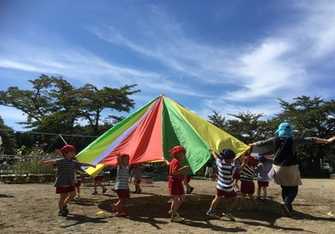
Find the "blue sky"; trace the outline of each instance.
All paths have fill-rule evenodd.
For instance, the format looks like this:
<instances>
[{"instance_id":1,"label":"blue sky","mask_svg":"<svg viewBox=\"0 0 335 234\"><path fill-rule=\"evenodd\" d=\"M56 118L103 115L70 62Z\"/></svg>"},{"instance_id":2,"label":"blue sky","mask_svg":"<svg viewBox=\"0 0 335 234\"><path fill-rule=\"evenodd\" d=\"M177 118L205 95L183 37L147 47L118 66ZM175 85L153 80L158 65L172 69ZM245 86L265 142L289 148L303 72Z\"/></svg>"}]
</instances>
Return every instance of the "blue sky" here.
<instances>
[{"instance_id":1,"label":"blue sky","mask_svg":"<svg viewBox=\"0 0 335 234\"><path fill-rule=\"evenodd\" d=\"M335 70L335 1L297 1L268 1L264 0L248 1L142 1L138 0L128 1L69 1L65 0L47 1L1 0L0 5L0 89L5 89L10 86L29 87L27 80L36 78L41 73L60 75L67 79L77 86L90 83L100 87L105 86L117 87L126 84L138 84L142 92L133 97L138 107L159 94L164 94L175 99L187 107L205 117L213 110L226 114L247 111L262 113L267 117L279 112L278 98L289 100L299 95L320 96L324 98L334 98ZM25 116L14 108L0 107L0 114L8 125L17 129L21 129L17 122L24 120Z\"/></svg>"}]
</instances>

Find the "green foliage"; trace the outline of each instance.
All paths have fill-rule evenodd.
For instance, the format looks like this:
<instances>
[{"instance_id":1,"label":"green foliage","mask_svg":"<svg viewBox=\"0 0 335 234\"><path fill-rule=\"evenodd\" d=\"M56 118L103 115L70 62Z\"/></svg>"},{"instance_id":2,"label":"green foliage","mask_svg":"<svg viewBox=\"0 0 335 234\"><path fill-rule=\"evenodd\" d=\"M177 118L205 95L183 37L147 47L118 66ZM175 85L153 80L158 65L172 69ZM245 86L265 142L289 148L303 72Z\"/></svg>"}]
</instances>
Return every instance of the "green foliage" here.
<instances>
[{"instance_id":1,"label":"green foliage","mask_svg":"<svg viewBox=\"0 0 335 234\"><path fill-rule=\"evenodd\" d=\"M213 114L209 115L209 121L218 127L223 129L244 142L249 143L259 140L263 139L272 135L275 128L272 120L262 120L263 114L256 114L249 112L235 114L231 115L234 118L230 119L226 119L225 117L214 111Z\"/></svg>"},{"instance_id":2,"label":"green foliage","mask_svg":"<svg viewBox=\"0 0 335 234\"><path fill-rule=\"evenodd\" d=\"M60 77L41 75L38 79L28 81L32 84L32 90L24 90L17 87L10 87L4 91L0 91L0 105L14 107L27 114L27 120L23 123L26 127L41 131L61 133L72 133L76 128L81 127L83 123L88 122L89 129L91 134L98 134L100 122L109 120L103 118L102 112L106 110L120 112L127 112L134 106L134 102L129 96L140 91L134 89L137 85L128 85L118 88L104 87L100 89L91 84L87 84L82 87L76 88L69 82Z\"/></svg>"},{"instance_id":3,"label":"green foliage","mask_svg":"<svg viewBox=\"0 0 335 234\"><path fill-rule=\"evenodd\" d=\"M319 97L313 97L302 96L294 99L290 102L279 99L280 103L281 109L278 109L278 114L272 118L264 121L261 114L253 113L241 113L230 115L235 119L225 119L225 117L214 111L209 117L210 121L217 126L222 128L229 132L236 137L247 143L249 143L268 138L274 135L275 130L281 121L286 121L290 122L295 130L295 135L307 137L308 136L315 136L323 138L327 138L333 136L335 131L335 100L324 100ZM298 151L300 159L306 164L304 170L306 172L311 172L313 173L320 170L320 159L327 159L335 162L335 156L334 147L330 146L324 146L312 144L308 144L299 146Z\"/></svg>"},{"instance_id":4,"label":"green foliage","mask_svg":"<svg viewBox=\"0 0 335 234\"><path fill-rule=\"evenodd\" d=\"M45 153L42 149L37 146L36 146L31 149L29 153L25 152L27 150L26 147L21 147L21 148L17 150L17 157L18 157L10 169L12 170L14 174L19 174L17 175L24 174L54 174L55 172L54 168L41 164L40 161L44 159L55 158L57 157L53 154L49 154Z\"/></svg>"},{"instance_id":5,"label":"green foliage","mask_svg":"<svg viewBox=\"0 0 335 234\"><path fill-rule=\"evenodd\" d=\"M53 174L55 173L54 168L43 165L40 164L40 160L38 159L31 159L27 160L21 160L15 163L12 168L14 174L20 175L21 174Z\"/></svg>"},{"instance_id":6,"label":"green foliage","mask_svg":"<svg viewBox=\"0 0 335 234\"><path fill-rule=\"evenodd\" d=\"M0 145L0 155L1 153L10 154L15 154L16 143L15 138L13 134L14 130L5 125L3 120L0 116L0 136L2 141L2 145Z\"/></svg>"}]
</instances>

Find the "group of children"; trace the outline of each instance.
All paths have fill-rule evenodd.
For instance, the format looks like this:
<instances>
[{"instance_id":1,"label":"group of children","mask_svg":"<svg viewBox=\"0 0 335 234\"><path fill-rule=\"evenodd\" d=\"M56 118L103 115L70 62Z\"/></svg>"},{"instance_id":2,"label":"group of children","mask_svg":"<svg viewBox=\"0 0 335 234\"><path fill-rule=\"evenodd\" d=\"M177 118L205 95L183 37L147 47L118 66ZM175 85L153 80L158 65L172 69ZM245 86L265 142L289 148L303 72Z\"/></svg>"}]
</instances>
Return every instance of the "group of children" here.
<instances>
[{"instance_id":1,"label":"group of children","mask_svg":"<svg viewBox=\"0 0 335 234\"><path fill-rule=\"evenodd\" d=\"M246 156L240 166L238 160L235 160L235 153L229 149L225 149L219 154L213 153L217 167L217 177L216 194L206 215L213 217L217 216L216 209L220 202L221 198L233 200L234 203L238 188L243 195L252 198L255 191L254 179L257 177L258 181L258 197L260 198L262 190L264 199L267 195L266 189L269 179L266 174L271 167L271 160L264 157L257 158L258 160L251 156ZM95 167L95 165L85 163L81 163L75 160L76 148L71 145L65 145L60 151L63 156L62 159L41 161L44 164L57 167L56 181L55 184L57 194L60 194L59 203L59 216L67 216L69 212L67 205L76 196L76 189L80 188L81 179L76 179L75 173L83 167ZM171 204L169 212L172 222L182 222L184 219L180 216L178 211L185 199L185 187L186 193L190 193L194 190L189 184L191 178L189 166L184 164L186 151L184 147L178 145L173 147L169 150L172 159L169 163L168 184L168 188L171 198ZM122 217L127 216L126 204L129 197L129 183L130 171L134 181L136 193L141 193L141 167L132 165L130 170L129 161L129 155L125 154L120 154L117 159L117 171L114 189L118 196L117 202L112 205L113 215ZM101 178L97 178L95 185L101 184ZM234 218L228 213L226 215L232 219ZM239 179L241 183L239 187L238 183ZM103 192L107 191L103 186ZM95 187L94 195L97 192Z\"/></svg>"},{"instance_id":2,"label":"group of children","mask_svg":"<svg viewBox=\"0 0 335 234\"><path fill-rule=\"evenodd\" d=\"M242 163L236 158L235 152L229 149L225 149L219 154L214 153L212 154L215 159L217 170L217 177L216 194L210 205L210 207L206 214L211 217L219 217L216 210L222 198L230 201L232 208L236 201L237 193L240 192L244 198L246 196L252 199L255 192L255 187L254 180L257 179L258 185L257 197L260 199L267 199L267 188L269 185L269 179L268 174L272 166L272 159L264 156L260 156L256 158L250 155L245 156ZM178 211L185 198L184 193L183 184L182 186L183 177L189 169L188 166L181 166L185 156L185 149L181 146L175 146L170 151L172 158L169 167L169 173L168 186L170 194L173 200L169 213L173 222L182 222L184 219L179 215ZM232 220L235 218L229 212L226 212L226 216ZM240 186L237 184L240 180Z\"/></svg>"},{"instance_id":3,"label":"group of children","mask_svg":"<svg viewBox=\"0 0 335 234\"><path fill-rule=\"evenodd\" d=\"M58 204L59 210L59 216L63 216L66 217L69 213L67 205L79 192L81 182L81 178L76 178L76 171L81 170L82 167L95 167L95 165L85 163L81 163L75 160L74 157L76 153L76 148L72 145L65 145L60 151L63 156L63 158L55 160L44 160L40 162L43 164L53 166L57 168L55 185L56 189L56 193L60 195ZM126 200L129 198L129 188L128 184L129 176L129 155L124 154L119 156L117 162L117 177L115 185L114 190L117 194L119 199L113 206L113 211L115 212L115 216L127 216L127 211L125 205ZM101 183L101 176L97 181L95 178L95 185L102 184ZM103 186L103 192L107 191ZM95 187L94 195L97 191Z\"/></svg>"}]
</instances>

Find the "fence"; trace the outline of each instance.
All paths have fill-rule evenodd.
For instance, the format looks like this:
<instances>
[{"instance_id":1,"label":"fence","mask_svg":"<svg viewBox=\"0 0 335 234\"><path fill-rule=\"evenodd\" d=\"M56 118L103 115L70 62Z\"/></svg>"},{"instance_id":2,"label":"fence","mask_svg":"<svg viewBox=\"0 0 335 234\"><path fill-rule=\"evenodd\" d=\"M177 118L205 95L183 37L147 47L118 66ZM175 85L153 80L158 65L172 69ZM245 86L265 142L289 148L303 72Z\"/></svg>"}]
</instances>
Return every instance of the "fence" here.
<instances>
[{"instance_id":1,"label":"fence","mask_svg":"<svg viewBox=\"0 0 335 234\"><path fill-rule=\"evenodd\" d=\"M40 164L40 161L46 158L46 156L36 155L0 155L0 180L6 183L27 183L32 182L30 183L43 182L49 182L54 180L55 172L53 168Z\"/></svg>"}]
</instances>

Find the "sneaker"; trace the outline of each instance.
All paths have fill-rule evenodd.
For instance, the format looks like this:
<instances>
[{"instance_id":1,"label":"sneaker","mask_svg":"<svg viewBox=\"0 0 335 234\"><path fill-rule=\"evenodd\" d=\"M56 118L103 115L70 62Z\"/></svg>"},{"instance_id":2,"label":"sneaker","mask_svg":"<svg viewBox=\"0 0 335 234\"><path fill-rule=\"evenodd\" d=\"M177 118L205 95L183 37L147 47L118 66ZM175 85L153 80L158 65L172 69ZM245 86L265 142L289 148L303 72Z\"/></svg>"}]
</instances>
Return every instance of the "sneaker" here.
<instances>
[{"instance_id":1,"label":"sneaker","mask_svg":"<svg viewBox=\"0 0 335 234\"><path fill-rule=\"evenodd\" d=\"M191 187L187 189L187 194L191 194L193 192L194 188L192 187Z\"/></svg>"},{"instance_id":2,"label":"sneaker","mask_svg":"<svg viewBox=\"0 0 335 234\"><path fill-rule=\"evenodd\" d=\"M185 219L178 215L171 217L171 222L173 222L180 223L184 221Z\"/></svg>"},{"instance_id":3,"label":"sneaker","mask_svg":"<svg viewBox=\"0 0 335 234\"><path fill-rule=\"evenodd\" d=\"M118 206L114 204L112 204L112 212L118 212L119 210L119 206Z\"/></svg>"},{"instance_id":4,"label":"sneaker","mask_svg":"<svg viewBox=\"0 0 335 234\"><path fill-rule=\"evenodd\" d=\"M125 212L118 212L114 214L114 217L127 217L127 213Z\"/></svg>"},{"instance_id":5,"label":"sneaker","mask_svg":"<svg viewBox=\"0 0 335 234\"><path fill-rule=\"evenodd\" d=\"M287 204L283 204L283 209L286 215L290 217L291 217L292 214L291 213L289 206Z\"/></svg>"},{"instance_id":6,"label":"sneaker","mask_svg":"<svg viewBox=\"0 0 335 234\"><path fill-rule=\"evenodd\" d=\"M64 209L60 210L59 209L58 216L66 217L68 215L69 211L68 210L63 208Z\"/></svg>"},{"instance_id":7,"label":"sneaker","mask_svg":"<svg viewBox=\"0 0 335 234\"><path fill-rule=\"evenodd\" d=\"M208 210L206 213L207 216L214 218L220 218L220 216L218 216L214 210Z\"/></svg>"},{"instance_id":8,"label":"sneaker","mask_svg":"<svg viewBox=\"0 0 335 234\"><path fill-rule=\"evenodd\" d=\"M225 213L224 216L225 216L232 221L236 221L234 216L233 215L229 213Z\"/></svg>"}]
</instances>

